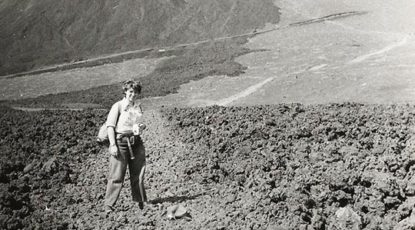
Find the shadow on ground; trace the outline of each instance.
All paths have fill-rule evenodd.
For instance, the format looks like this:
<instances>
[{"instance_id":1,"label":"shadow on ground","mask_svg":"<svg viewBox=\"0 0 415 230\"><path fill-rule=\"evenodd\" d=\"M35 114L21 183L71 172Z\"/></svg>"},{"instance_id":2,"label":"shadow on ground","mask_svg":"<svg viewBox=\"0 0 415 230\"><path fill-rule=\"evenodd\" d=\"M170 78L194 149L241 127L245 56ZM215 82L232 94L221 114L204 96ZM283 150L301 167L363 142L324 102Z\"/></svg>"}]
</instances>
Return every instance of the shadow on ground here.
<instances>
[{"instance_id":1,"label":"shadow on ground","mask_svg":"<svg viewBox=\"0 0 415 230\"><path fill-rule=\"evenodd\" d=\"M161 198L159 198L149 201L149 203L154 204L164 203L167 202L174 203L178 203L189 200L193 200L205 194L195 194L197 195L187 196L173 196Z\"/></svg>"}]
</instances>

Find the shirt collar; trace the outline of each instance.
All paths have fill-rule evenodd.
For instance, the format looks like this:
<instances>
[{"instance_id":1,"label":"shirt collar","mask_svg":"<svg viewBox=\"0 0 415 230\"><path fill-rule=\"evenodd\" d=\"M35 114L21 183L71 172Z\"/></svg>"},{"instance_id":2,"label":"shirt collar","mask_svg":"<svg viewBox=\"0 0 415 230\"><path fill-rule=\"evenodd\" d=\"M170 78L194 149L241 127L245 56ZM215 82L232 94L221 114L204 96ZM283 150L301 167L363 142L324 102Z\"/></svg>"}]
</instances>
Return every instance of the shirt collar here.
<instances>
[{"instance_id":1,"label":"shirt collar","mask_svg":"<svg viewBox=\"0 0 415 230\"><path fill-rule=\"evenodd\" d=\"M130 107L134 107L135 103L135 101L131 102L133 103L129 103L129 101L125 98L122 100L122 104L124 108L124 111L127 111Z\"/></svg>"}]
</instances>

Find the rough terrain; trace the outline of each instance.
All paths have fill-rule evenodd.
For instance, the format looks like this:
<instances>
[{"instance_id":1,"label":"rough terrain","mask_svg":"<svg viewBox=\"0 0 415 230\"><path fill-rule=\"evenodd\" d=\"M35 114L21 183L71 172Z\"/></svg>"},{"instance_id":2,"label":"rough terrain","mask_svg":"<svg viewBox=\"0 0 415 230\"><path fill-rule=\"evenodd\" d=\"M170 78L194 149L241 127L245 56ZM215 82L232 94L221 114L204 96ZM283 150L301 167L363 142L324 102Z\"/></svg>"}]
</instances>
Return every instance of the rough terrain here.
<instances>
[{"instance_id":1,"label":"rough terrain","mask_svg":"<svg viewBox=\"0 0 415 230\"><path fill-rule=\"evenodd\" d=\"M108 154L94 142L94 134L106 113L102 111L82 111L26 112L9 110L2 115L1 122L9 125L1 129L2 151L10 154L1 156L1 227L5 229L23 228L62 229L116 229L120 228L149 229L409 229L414 226L415 176L414 133L413 129L415 108L411 106L395 106L351 104L337 104L314 106L306 106L298 104L284 104L272 106L185 108L181 109L165 108L161 111L147 110L146 122L149 126L144 138L148 156L148 168L146 179L150 202L142 212L130 199L128 179L116 207L117 211L106 218L102 208L106 181ZM189 213L188 218L170 220L166 215L167 208L175 204L182 204ZM31 142L28 137L38 137Z\"/></svg>"},{"instance_id":2,"label":"rough terrain","mask_svg":"<svg viewBox=\"0 0 415 230\"><path fill-rule=\"evenodd\" d=\"M281 25L266 25L270 32L257 34L243 48L233 43L211 43L167 60L140 60L64 72L53 75L24 76L12 79L2 78L3 88L15 91L23 81L34 88L45 87L45 91L33 90L32 95L39 96L28 103L70 103L74 106L108 105L118 97L118 83L107 87L104 83L115 73L119 82L136 74L150 87L143 89L143 103L147 109L146 123L149 127L143 137L148 153L146 183L150 202L142 212L130 199L128 176L115 213L105 217L102 207L105 190L108 156L104 147L97 145L94 137L106 114L105 110L61 111L40 111L24 112L0 106L0 229L300 229L304 230L319 229L415 229L414 86L414 61L413 1L405 0L394 2L349 0L279 0L275 3L282 8ZM296 22L308 22L329 15L352 11L367 12L338 20L321 20L284 27ZM181 204L188 210L187 218L168 219L167 208ZM73 91L79 88L63 80L89 73L72 83L84 85L83 91ZM69 91L64 94L48 95L57 86ZM51 84L36 84L36 77ZM97 76L96 81L87 83L90 76ZM141 65L149 67L137 73ZM101 86L89 90L95 83ZM99 73L106 75L99 81ZM2 98L11 98L7 92Z\"/></svg>"}]
</instances>

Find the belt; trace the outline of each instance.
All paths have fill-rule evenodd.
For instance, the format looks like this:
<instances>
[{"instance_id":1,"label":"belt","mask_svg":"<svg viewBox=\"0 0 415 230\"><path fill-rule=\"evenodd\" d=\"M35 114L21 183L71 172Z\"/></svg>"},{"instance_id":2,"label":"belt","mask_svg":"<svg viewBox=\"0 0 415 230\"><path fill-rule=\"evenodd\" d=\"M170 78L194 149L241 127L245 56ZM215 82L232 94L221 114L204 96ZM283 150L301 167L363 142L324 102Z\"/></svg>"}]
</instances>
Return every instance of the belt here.
<instances>
[{"instance_id":1,"label":"belt","mask_svg":"<svg viewBox=\"0 0 415 230\"><path fill-rule=\"evenodd\" d=\"M132 132L130 133L118 133L116 137L117 140L120 140L125 139L127 142L130 154L130 159L133 160L135 159L134 153L132 148L132 144L133 146L135 142L135 137L133 133Z\"/></svg>"}]
</instances>

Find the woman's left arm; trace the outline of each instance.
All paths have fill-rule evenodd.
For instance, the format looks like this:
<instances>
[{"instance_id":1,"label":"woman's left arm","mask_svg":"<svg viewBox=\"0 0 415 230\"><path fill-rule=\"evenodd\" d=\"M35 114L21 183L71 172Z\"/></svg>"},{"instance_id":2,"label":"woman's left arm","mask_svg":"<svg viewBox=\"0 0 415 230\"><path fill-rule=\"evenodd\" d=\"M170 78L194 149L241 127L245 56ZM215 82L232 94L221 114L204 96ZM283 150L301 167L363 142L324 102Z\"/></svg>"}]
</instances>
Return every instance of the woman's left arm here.
<instances>
[{"instance_id":1,"label":"woman's left arm","mask_svg":"<svg viewBox=\"0 0 415 230\"><path fill-rule=\"evenodd\" d=\"M146 129L146 125L144 124L140 121L143 116L144 115L143 110L141 103L140 102L137 106L139 119L138 118L139 133L141 134L142 131Z\"/></svg>"}]
</instances>

